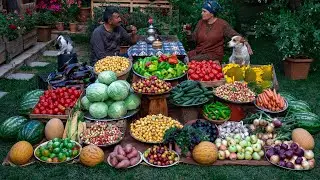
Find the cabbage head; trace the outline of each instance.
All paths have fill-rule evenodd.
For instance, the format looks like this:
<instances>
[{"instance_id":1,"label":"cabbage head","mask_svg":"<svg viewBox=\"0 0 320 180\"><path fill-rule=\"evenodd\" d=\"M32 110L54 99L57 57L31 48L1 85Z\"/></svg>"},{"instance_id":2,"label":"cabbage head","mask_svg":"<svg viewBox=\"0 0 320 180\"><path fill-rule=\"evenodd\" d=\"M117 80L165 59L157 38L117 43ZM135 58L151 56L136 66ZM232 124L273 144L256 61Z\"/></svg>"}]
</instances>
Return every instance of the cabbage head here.
<instances>
[{"instance_id":1,"label":"cabbage head","mask_svg":"<svg viewBox=\"0 0 320 180\"><path fill-rule=\"evenodd\" d=\"M104 71L100 73L99 73L98 77L98 81L101 83L108 85L109 85L113 82L117 80L117 77L115 72L111 71Z\"/></svg>"},{"instance_id":2,"label":"cabbage head","mask_svg":"<svg viewBox=\"0 0 320 180\"><path fill-rule=\"evenodd\" d=\"M109 107L108 112L108 116L115 119L118 118L120 118L126 115L127 113L127 108L125 106L125 102L123 101L119 101L112 103Z\"/></svg>"},{"instance_id":3,"label":"cabbage head","mask_svg":"<svg viewBox=\"0 0 320 180\"><path fill-rule=\"evenodd\" d=\"M138 108L141 102L141 101L140 97L135 94L131 93L133 94L131 94L124 100L127 110L133 110Z\"/></svg>"},{"instance_id":4,"label":"cabbage head","mask_svg":"<svg viewBox=\"0 0 320 180\"><path fill-rule=\"evenodd\" d=\"M89 108L89 112L92 117L99 119L107 117L108 113L108 106L103 102L98 102L91 104Z\"/></svg>"},{"instance_id":5,"label":"cabbage head","mask_svg":"<svg viewBox=\"0 0 320 180\"><path fill-rule=\"evenodd\" d=\"M107 99L108 95L107 92L108 86L104 84L100 83L94 83L90 85L86 88L86 95L89 101L92 102L102 102Z\"/></svg>"},{"instance_id":6,"label":"cabbage head","mask_svg":"<svg viewBox=\"0 0 320 180\"><path fill-rule=\"evenodd\" d=\"M82 106L85 110L89 110L89 108L91 104L91 103L86 96L83 96L81 99L81 104Z\"/></svg>"},{"instance_id":7,"label":"cabbage head","mask_svg":"<svg viewBox=\"0 0 320 180\"><path fill-rule=\"evenodd\" d=\"M129 89L123 82L119 81L114 81L116 82L111 83L108 88L108 96L112 99L116 101L121 101L125 99L128 95L129 93Z\"/></svg>"}]
</instances>

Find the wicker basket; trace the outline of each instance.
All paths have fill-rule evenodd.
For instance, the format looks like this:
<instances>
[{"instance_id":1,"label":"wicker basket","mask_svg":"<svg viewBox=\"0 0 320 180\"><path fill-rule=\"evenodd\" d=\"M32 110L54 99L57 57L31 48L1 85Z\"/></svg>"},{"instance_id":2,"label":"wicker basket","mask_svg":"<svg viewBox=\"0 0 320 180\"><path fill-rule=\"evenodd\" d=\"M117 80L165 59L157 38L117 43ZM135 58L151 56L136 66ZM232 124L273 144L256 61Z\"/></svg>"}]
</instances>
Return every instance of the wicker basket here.
<instances>
[{"instance_id":1,"label":"wicker basket","mask_svg":"<svg viewBox=\"0 0 320 180\"><path fill-rule=\"evenodd\" d=\"M209 121L219 125L224 123L229 120L231 116L230 115L227 119L223 120L213 120L207 117L203 111L202 110L202 114L203 118Z\"/></svg>"},{"instance_id":2,"label":"wicker basket","mask_svg":"<svg viewBox=\"0 0 320 180\"><path fill-rule=\"evenodd\" d=\"M217 87L225 84L226 82L225 78L222 78L224 79L213 81L197 81L199 82L205 87ZM190 80L189 75L187 75L188 80Z\"/></svg>"},{"instance_id":3,"label":"wicker basket","mask_svg":"<svg viewBox=\"0 0 320 180\"><path fill-rule=\"evenodd\" d=\"M129 63L129 67L124 71L120 73L116 73L117 79L120 80L125 80L129 77L130 71L132 67L132 61L128 59ZM95 68L92 69L94 69L94 73L97 75L99 75L99 72L97 72L96 73Z\"/></svg>"}]
</instances>

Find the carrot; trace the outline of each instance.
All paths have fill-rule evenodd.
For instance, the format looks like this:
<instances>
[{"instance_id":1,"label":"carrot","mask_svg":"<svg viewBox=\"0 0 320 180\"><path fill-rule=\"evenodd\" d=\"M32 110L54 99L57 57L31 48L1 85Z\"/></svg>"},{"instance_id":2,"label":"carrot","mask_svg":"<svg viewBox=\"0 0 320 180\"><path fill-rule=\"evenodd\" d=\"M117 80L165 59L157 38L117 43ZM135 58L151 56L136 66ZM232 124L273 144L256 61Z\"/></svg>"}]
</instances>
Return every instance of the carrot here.
<instances>
[{"instance_id":1,"label":"carrot","mask_svg":"<svg viewBox=\"0 0 320 180\"><path fill-rule=\"evenodd\" d=\"M268 91L271 89L268 89L264 91L266 95L270 98L272 98L272 94Z\"/></svg>"},{"instance_id":2,"label":"carrot","mask_svg":"<svg viewBox=\"0 0 320 180\"><path fill-rule=\"evenodd\" d=\"M284 107L284 100L282 96L279 104L279 106L282 110Z\"/></svg>"}]
</instances>

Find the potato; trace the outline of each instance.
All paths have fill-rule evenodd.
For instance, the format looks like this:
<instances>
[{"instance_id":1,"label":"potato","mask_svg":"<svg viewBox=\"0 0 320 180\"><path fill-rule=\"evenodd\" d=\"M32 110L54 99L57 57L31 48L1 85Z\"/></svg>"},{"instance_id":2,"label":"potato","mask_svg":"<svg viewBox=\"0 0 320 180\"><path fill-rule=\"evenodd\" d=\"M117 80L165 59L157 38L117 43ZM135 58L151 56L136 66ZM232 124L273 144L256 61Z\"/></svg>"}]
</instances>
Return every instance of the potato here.
<instances>
[{"instance_id":1,"label":"potato","mask_svg":"<svg viewBox=\"0 0 320 180\"><path fill-rule=\"evenodd\" d=\"M113 152L108 155L112 158L113 158L118 154L115 152Z\"/></svg>"},{"instance_id":2,"label":"potato","mask_svg":"<svg viewBox=\"0 0 320 180\"><path fill-rule=\"evenodd\" d=\"M113 153L114 151L117 155L118 153L119 146L120 147L122 146L119 145L115 146Z\"/></svg>"},{"instance_id":3,"label":"potato","mask_svg":"<svg viewBox=\"0 0 320 180\"><path fill-rule=\"evenodd\" d=\"M110 156L110 162L113 167L115 167L118 163L118 161L116 157L111 158Z\"/></svg>"},{"instance_id":4,"label":"potato","mask_svg":"<svg viewBox=\"0 0 320 180\"><path fill-rule=\"evenodd\" d=\"M125 156L126 154L122 147L120 145L117 150L118 153L116 154L121 155Z\"/></svg>"},{"instance_id":5,"label":"potato","mask_svg":"<svg viewBox=\"0 0 320 180\"><path fill-rule=\"evenodd\" d=\"M117 161L128 160L128 158L122 155L118 155L120 154L116 155L116 158L119 160Z\"/></svg>"},{"instance_id":6,"label":"potato","mask_svg":"<svg viewBox=\"0 0 320 180\"><path fill-rule=\"evenodd\" d=\"M136 165L139 161L140 160L140 156L136 156L138 157L131 158L130 161L130 166Z\"/></svg>"},{"instance_id":7,"label":"potato","mask_svg":"<svg viewBox=\"0 0 320 180\"><path fill-rule=\"evenodd\" d=\"M124 150L127 154L131 153L132 149L132 145L131 144L127 144L124 149Z\"/></svg>"},{"instance_id":8,"label":"potato","mask_svg":"<svg viewBox=\"0 0 320 180\"><path fill-rule=\"evenodd\" d=\"M131 159L132 158L137 156L138 155L138 151L133 147L131 153L127 155L127 158Z\"/></svg>"},{"instance_id":9,"label":"potato","mask_svg":"<svg viewBox=\"0 0 320 180\"><path fill-rule=\"evenodd\" d=\"M116 168L126 168L130 166L130 161L128 160L124 160L122 161L116 165Z\"/></svg>"}]
</instances>

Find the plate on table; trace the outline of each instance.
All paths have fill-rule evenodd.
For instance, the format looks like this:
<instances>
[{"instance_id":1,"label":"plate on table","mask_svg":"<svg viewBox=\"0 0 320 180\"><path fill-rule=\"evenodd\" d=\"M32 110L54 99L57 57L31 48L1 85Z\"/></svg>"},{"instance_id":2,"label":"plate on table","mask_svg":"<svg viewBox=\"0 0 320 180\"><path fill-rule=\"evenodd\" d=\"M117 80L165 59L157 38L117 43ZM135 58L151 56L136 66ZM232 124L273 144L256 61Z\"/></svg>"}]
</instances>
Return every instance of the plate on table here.
<instances>
[{"instance_id":1,"label":"plate on table","mask_svg":"<svg viewBox=\"0 0 320 180\"><path fill-rule=\"evenodd\" d=\"M127 167L126 169L132 168L139 165L142 161L143 160L142 156L143 158L143 154L139 151L138 152L140 156L140 159L137 164ZM110 166L113 167L111 164L110 160L110 156L108 156L107 161Z\"/></svg>"},{"instance_id":2,"label":"plate on table","mask_svg":"<svg viewBox=\"0 0 320 180\"><path fill-rule=\"evenodd\" d=\"M125 116L118 118L106 118L108 117L104 118L98 119L91 116L92 115L88 112L90 111L86 111L84 114L84 116L87 120L96 121L113 121L117 120L124 119L131 117L137 113L139 112L140 108L133 110L129 110Z\"/></svg>"}]
</instances>

